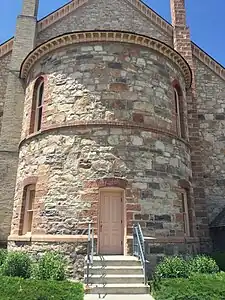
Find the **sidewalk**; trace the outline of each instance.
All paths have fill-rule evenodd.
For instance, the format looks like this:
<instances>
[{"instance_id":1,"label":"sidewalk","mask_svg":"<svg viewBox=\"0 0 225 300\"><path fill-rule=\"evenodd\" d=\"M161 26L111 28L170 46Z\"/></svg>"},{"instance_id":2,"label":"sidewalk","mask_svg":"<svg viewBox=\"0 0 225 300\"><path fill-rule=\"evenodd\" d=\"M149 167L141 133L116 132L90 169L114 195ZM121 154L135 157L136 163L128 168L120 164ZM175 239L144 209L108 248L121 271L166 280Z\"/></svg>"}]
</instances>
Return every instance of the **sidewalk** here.
<instances>
[{"instance_id":1,"label":"sidewalk","mask_svg":"<svg viewBox=\"0 0 225 300\"><path fill-rule=\"evenodd\" d=\"M100 298L98 294L88 294L84 296L84 300L97 300L101 299L110 300L144 300L155 300L149 295L138 295L140 294L134 295L135 294L129 295L100 295Z\"/></svg>"}]
</instances>

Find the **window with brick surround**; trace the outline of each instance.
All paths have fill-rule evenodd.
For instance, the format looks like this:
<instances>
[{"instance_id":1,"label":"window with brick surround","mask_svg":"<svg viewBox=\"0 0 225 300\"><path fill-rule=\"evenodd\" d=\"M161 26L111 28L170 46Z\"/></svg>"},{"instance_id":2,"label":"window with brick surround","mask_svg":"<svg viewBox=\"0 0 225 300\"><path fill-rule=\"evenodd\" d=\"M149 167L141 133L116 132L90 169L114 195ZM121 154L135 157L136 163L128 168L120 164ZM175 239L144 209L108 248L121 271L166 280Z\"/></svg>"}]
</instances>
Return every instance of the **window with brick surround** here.
<instances>
[{"instance_id":1,"label":"window with brick surround","mask_svg":"<svg viewBox=\"0 0 225 300\"><path fill-rule=\"evenodd\" d=\"M42 118L44 93L44 79L41 75L36 81L35 86L34 84L34 89L32 103L31 115L30 124L30 134L36 132L40 131L41 129Z\"/></svg>"},{"instance_id":2,"label":"window with brick surround","mask_svg":"<svg viewBox=\"0 0 225 300\"><path fill-rule=\"evenodd\" d=\"M23 198L22 210L21 219L21 234L26 235L24 234L31 233L32 229L33 217L33 209L35 197L35 185L28 185L24 187Z\"/></svg>"},{"instance_id":3,"label":"window with brick surround","mask_svg":"<svg viewBox=\"0 0 225 300\"><path fill-rule=\"evenodd\" d=\"M185 139L185 124L184 119L183 102L183 98L181 89L179 85L177 84L173 87L174 93L175 110L176 118L176 127L178 136Z\"/></svg>"},{"instance_id":4,"label":"window with brick surround","mask_svg":"<svg viewBox=\"0 0 225 300\"><path fill-rule=\"evenodd\" d=\"M190 224L189 207L189 203L188 199L189 195L187 190L185 190L181 192L182 208L183 217L184 229L184 234L185 236L189 236L191 235L190 228Z\"/></svg>"}]
</instances>

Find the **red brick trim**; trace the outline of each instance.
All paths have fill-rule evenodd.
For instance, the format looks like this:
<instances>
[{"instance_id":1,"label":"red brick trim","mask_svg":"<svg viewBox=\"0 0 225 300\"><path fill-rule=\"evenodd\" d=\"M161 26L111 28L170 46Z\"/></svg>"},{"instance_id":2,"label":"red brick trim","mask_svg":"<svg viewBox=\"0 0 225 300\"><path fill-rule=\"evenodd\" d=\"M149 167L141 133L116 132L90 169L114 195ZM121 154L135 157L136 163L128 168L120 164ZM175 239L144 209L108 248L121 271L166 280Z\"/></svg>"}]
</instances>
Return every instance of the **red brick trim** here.
<instances>
[{"instance_id":1,"label":"red brick trim","mask_svg":"<svg viewBox=\"0 0 225 300\"><path fill-rule=\"evenodd\" d=\"M32 176L25 178L23 181L23 188L28 185L35 185L37 183L38 179L38 177L36 176Z\"/></svg>"},{"instance_id":2,"label":"red brick trim","mask_svg":"<svg viewBox=\"0 0 225 300\"><path fill-rule=\"evenodd\" d=\"M191 186L190 182L184 179L182 179L178 181L178 184L180 188L185 189L190 189L191 187Z\"/></svg>"},{"instance_id":3,"label":"red brick trim","mask_svg":"<svg viewBox=\"0 0 225 300\"><path fill-rule=\"evenodd\" d=\"M43 105L41 106L44 106L44 104L47 92L47 85L48 79L46 74L40 73L37 77L33 86L32 104L31 106L29 126L29 134L35 133L34 132L35 126L35 122L37 110L36 108L37 106L37 90L39 86L43 81L44 85L44 89L43 100ZM42 117L43 115L43 110L42 112Z\"/></svg>"},{"instance_id":4,"label":"red brick trim","mask_svg":"<svg viewBox=\"0 0 225 300\"><path fill-rule=\"evenodd\" d=\"M84 187L85 188L98 188L111 187L115 187L124 189L127 187L128 181L124 179L120 178L103 178L94 180L86 181L85 180Z\"/></svg>"},{"instance_id":5,"label":"red brick trim","mask_svg":"<svg viewBox=\"0 0 225 300\"><path fill-rule=\"evenodd\" d=\"M40 132L34 133L28 136L20 141L19 148L26 142L33 138L38 137L36 136L42 135L55 130L73 128L78 128L85 127L83 128L92 127L98 127L99 125L103 127L113 127L124 128L133 129L133 128L156 133L168 136L182 142L188 147L190 148L190 146L188 142L178 137L174 132L170 132L163 129L159 127L158 128L151 126L139 124L132 122L119 121L115 121L95 120L97 121L91 120L93 121L74 121L73 123L69 124L62 125L62 124L58 125L54 125L47 127L43 128Z\"/></svg>"}]
</instances>

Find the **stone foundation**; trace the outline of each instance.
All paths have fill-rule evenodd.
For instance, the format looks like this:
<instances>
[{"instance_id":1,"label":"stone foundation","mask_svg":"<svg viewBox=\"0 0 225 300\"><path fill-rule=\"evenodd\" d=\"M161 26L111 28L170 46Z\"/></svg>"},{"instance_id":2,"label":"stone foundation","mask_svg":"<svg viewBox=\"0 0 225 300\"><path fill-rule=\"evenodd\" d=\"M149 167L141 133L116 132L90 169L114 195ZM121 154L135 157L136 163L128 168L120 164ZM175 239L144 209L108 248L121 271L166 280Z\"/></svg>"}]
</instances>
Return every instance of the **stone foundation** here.
<instances>
[{"instance_id":1,"label":"stone foundation","mask_svg":"<svg viewBox=\"0 0 225 300\"><path fill-rule=\"evenodd\" d=\"M8 250L13 251L23 251L28 253L32 255L36 259L37 259L46 252L52 251L56 251L62 254L66 260L68 264L68 268L67 272L69 277L75 279L80 280L84 278L84 267L85 257L87 254L87 242L80 242L82 241L76 242L45 242L23 241L8 241Z\"/></svg>"}]
</instances>

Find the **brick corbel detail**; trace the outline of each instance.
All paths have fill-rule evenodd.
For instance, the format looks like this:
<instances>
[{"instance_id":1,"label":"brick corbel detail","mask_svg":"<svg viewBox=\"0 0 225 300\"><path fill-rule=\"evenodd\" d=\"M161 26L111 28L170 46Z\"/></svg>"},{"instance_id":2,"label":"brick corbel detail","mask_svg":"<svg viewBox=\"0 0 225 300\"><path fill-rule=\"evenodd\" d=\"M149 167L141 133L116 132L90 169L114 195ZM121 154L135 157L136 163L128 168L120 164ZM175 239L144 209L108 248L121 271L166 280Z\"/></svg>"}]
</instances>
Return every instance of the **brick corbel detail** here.
<instances>
[{"instance_id":1,"label":"brick corbel detail","mask_svg":"<svg viewBox=\"0 0 225 300\"><path fill-rule=\"evenodd\" d=\"M202 157L200 145L201 143L201 139L199 133L199 124L197 107L196 90L195 71L195 67L192 52L192 45L190 37L190 33L189 29L186 24L186 19L185 0L171 0L171 9L172 21L174 28L174 48L185 58L192 70L192 84L191 88L188 88L186 92L186 97L188 109L188 118L189 140L192 149L191 153L191 157L193 176L193 191L194 195L196 219L197 227L197 233L200 238L208 237L209 235L207 217L207 209L204 192L204 183L202 161Z\"/></svg>"}]
</instances>

